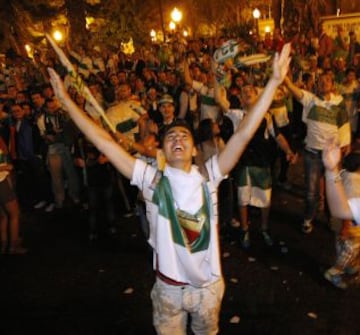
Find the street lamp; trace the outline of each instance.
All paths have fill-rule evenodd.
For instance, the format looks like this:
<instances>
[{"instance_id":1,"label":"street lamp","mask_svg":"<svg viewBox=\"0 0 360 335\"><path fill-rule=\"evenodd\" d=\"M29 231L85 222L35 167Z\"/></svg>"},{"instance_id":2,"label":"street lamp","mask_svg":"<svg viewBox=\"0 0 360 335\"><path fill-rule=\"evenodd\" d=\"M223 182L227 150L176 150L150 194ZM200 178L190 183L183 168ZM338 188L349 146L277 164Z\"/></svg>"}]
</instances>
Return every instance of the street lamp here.
<instances>
[{"instance_id":1,"label":"street lamp","mask_svg":"<svg viewBox=\"0 0 360 335\"><path fill-rule=\"evenodd\" d=\"M255 19L259 19L261 14L260 10L257 8L256 7L253 11L253 16Z\"/></svg>"},{"instance_id":2,"label":"street lamp","mask_svg":"<svg viewBox=\"0 0 360 335\"><path fill-rule=\"evenodd\" d=\"M169 24L169 27L171 31L174 31L176 27L176 25L172 20Z\"/></svg>"},{"instance_id":3,"label":"street lamp","mask_svg":"<svg viewBox=\"0 0 360 335\"><path fill-rule=\"evenodd\" d=\"M57 32L56 30L53 34L54 39L57 41L61 41L63 38L63 36L61 32L57 30Z\"/></svg>"},{"instance_id":4,"label":"street lamp","mask_svg":"<svg viewBox=\"0 0 360 335\"><path fill-rule=\"evenodd\" d=\"M253 11L253 16L255 20L256 24L256 31L258 37L259 34L259 30L258 21L261 15L261 13L259 9L257 8L256 7Z\"/></svg>"},{"instance_id":5,"label":"street lamp","mask_svg":"<svg viewBox=\"0 0 360 335\"><path fill-rule=\"evenodd\" d=\"M63 40L63 34L58 30L56 30L53 34L54 39L59 42Z\"/></svg>"},{"instance_id":6,"label":"street lamp","mask_svg":"<svg viewBox=\"0 0 360 335\"><path fill-rule=\"evenodd\" d=\"M150 32L151 40L152 42L156 41L156 33L154 29L153 28Z\"/></svg>"},{"instance_id":7,"label":"street lamp","mask_svg":"<svg viewBox=\"0 0 360 335\"><path fill-rule=\"evenodd\" d=\"M171 13L171 18L173 22L178 23L181 21L182 17L182 12L175 7Z\"/></svg>"}]
</instances>

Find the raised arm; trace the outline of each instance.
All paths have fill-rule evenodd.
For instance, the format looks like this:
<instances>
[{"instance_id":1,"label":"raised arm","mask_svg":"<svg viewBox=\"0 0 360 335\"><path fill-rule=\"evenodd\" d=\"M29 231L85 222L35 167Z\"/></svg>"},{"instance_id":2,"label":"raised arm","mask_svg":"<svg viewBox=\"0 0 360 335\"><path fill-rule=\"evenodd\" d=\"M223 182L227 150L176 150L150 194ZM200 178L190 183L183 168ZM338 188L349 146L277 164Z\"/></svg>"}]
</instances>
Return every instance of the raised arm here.
<instances>
[{"instance_id":1,"label":"raised arm","mask_svg":"<svg viewBox=\"0 0 360 335\"><path fill-rule=\"evenodd\" d=\"M101 152L108 157L110 161L118 171L126 177L130 179L132 176L135 162L135 158L128 154L113 138L109 133L99 126L89 117L73 102L68 94L60 77L53 69L49 69L50 79L51 84L57 97L74 122L84 134L97 148Z\"/></svg>"},{"instance_id":2,"label":"raised arm","mask_svg":"<svg viewBox=\"0 0 360 335\"><path fill-rule=\"evenodd\" d=\"M271 77L257 102L244 118L235 132L226 145L226 146L219 156L219 164L221 172L225 175L230 172L237 162L245 149L248 143L253 136L260 124L272 101L276 89L282 82L287 73L290 61L290 54L291 46L289 43L284 46L280 55L276 54L273 63L273 73Z\"/></svg>"},{"instance_id":3,"label":"raised arm","mask_svg":"<svg viewBox=\"0 0 360 335\"><path fill-rule=\"evenodd\" d=\"M187 112L190 112L188 111L189 101L189 96L186 92L182 91L180 94L179 101L179 109L178 118L183 119L185 119Z\"/></svg>"},{"instance_id":4,"label":"raised arm","mask_svg":"<svg viewBox=\"0 0 360 335\"><path fill-rule=\"evenodd\" d=\"M219 84L217 80L216 79L214 84L215 92L215 100L218 104L224 113L228 111L230 107L230 103L227 98L226 96L226 92L225 88L221 85Z\"/></svg>"},{"instance_id":5,"label":"raised arm","mask_svg":"<svg viewBox=\"0 0 360 335\"><path fill-rule=\"evenodd\" d=\"M303 96L303 92L302 91L299 87L294 84L288 76L287 75L284 79L284 83L289 90L297 100L301 100Z\"/></svg>"},{"instance_id":6,"label":"raised arm","mask_svg":"<svg viewBox=\"0 0 360 335\"><path fill-rule=\"evenodd\" d=\"M341 156L341 150L339 146L335 143L335 140L330 140L324 150L323 149L322 157L326 170L325 174L326 184L326 195L330 211L333 216L342 219L353 219L353 215L349 206L348 201L342 181L340 176L339 167L339 163Z\"/></svg>"},{"instance_id":7,"label":"raised arm","mask_svg":"<svg viewBox=\"0 0 360 335\"><path fill-rule=\"evenodd\" d=\"M184 70L184 79L185 83L192 87L193 83L193 79L190 72L188 61L184 58L184 66L183 64Z\"/></svg>"}]
</instances>

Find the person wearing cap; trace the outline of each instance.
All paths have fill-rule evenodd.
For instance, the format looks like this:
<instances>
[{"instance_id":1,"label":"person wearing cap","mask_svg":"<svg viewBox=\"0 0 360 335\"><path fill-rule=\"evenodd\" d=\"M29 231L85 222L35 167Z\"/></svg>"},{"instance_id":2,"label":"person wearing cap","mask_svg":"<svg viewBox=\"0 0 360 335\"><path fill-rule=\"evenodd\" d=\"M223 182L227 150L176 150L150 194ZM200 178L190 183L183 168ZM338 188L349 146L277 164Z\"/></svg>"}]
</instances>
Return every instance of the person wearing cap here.
<instances>
[{"instance_id":1,"label":"person wearing cap","mask_svg":"<svg viewBox=\"0 0 360 335\"><path fill-rule=\"evenodd\" d=\"M257 103L228 141L224 149L219 155L212 156L205 164L206 176L201 175L198 169L193 163L193 159L196 154L194 139L188 124L178 120L166 127L162 140L162 150L166 161L165 168L161 171L130 155L102 128L93 123L76 105L70 98L65 89L60 78L53 69L49 69L52 84L57 96L79 128L110 161L117 169L142 191L147 207L147 217L149 221L149 236L148 241L154 252L154 270L156 274L156 280L151 293L153 308L153 323L158 334L186 333L188 315L191 315L191 329L196 334L217 334L221 302L224 292L224 283L221 270L217 215L217 207L216 190L219 184L235 165L268 109L276 89L287 73L290 60L289 55L291 47L287 44L280 55L275 56L273 67L273 74Z\"/></svg>"},{"instance_id":2,"label":"person wearing cap","mask_svg":"<svg viewBox=\"0 0 360 335\"><path fill-rule=\"evenodd\" d=\"M175 113L175 111L174 100L172 96L168 94L163 94L160 98L158 102L159 107L158 108L160 113L162 117L162 119L160 123L158 123L159 136L160 138L163 134L164 129L170 124L176 120Z\"/></svg>"}]
</instances>

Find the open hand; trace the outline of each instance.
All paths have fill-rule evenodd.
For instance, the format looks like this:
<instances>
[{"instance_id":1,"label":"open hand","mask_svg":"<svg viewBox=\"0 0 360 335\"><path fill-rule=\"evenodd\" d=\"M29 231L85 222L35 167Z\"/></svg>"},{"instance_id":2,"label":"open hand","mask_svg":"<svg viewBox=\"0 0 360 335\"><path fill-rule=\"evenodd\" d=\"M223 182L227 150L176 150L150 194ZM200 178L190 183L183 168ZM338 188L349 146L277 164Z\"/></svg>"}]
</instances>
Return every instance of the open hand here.
<instances>
[{"instance_id":1,"label":"open hand","mask_svg":"<svg viewBox=\"0 0 360 335\"><path fill-rule=\"evenodd\" d=\"M64 105L64 103L67 99L71 99L70 98L62 80L55 70L51 68L48 68L48 72L50 77L50 82L53 88L55 94L59 100L62 105Z\"/></svg>"},{"instance_id":2,"label":"open hand","mask_svg":"<svg viewBox=\"0 0 360 335\"><path fill-rule=\"evenodd\" d=\"M331 171L336 169L337 168L341 158L341 151L339 146L335 138L330 138L327 142L322 154L322 157L325 168Z\"/></svg>"},{"instance_id":3,"label":"open hand","mask_svg":"<svg viewBox=\"0 0 360 335\"><path fill-rule=\"evenodd\" d=\"M275 57L273 63L273 70L272 79L273 79L277 80L279 84L283 81L288 71L291 60L290 54L291 52L291 43L286 43L283 47L281 52L280 55L276 52Z\"/></svg>"}]
</instances>

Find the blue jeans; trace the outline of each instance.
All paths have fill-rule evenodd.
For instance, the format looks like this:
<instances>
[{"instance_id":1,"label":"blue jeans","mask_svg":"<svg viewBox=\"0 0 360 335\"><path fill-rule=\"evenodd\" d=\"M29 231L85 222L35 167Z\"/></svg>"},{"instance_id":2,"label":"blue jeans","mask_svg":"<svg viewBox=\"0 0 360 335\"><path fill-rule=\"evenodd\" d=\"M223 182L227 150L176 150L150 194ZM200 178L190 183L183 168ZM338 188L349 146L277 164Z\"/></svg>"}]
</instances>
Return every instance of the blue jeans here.
<instances>
[{"instance_id":1,"label":"blue jeans","mask_svg":"<svg viewBox=\"0 0 360 335\"><path fill-rule=\"evenodd\" d=\"M304 154L304 162L305 184L305 207L304 220L311 220L315 217L317 209L320 196L320 180L324 175L324 166L322 161L321 150L314 153L310 152L305 149Z\"/></svg>"},{"instance_id":2,"label":"blue jeans","mask_svg":"<svg viewBox=\"0 0 360 335\"><path fill-rule=\"evenodd\" d=\"M69 148L62 143L57 143L49 145L47 156L47 160L48 166L52 181L52 188L54 196L55 202L58 207L62 207L63 203L65 199L65 176L68 183L68 187L69 195L72 200L79 200L79 184L78 177ZM64 177L63 172L66 172Z\"/></svg>"}]
</instances>

